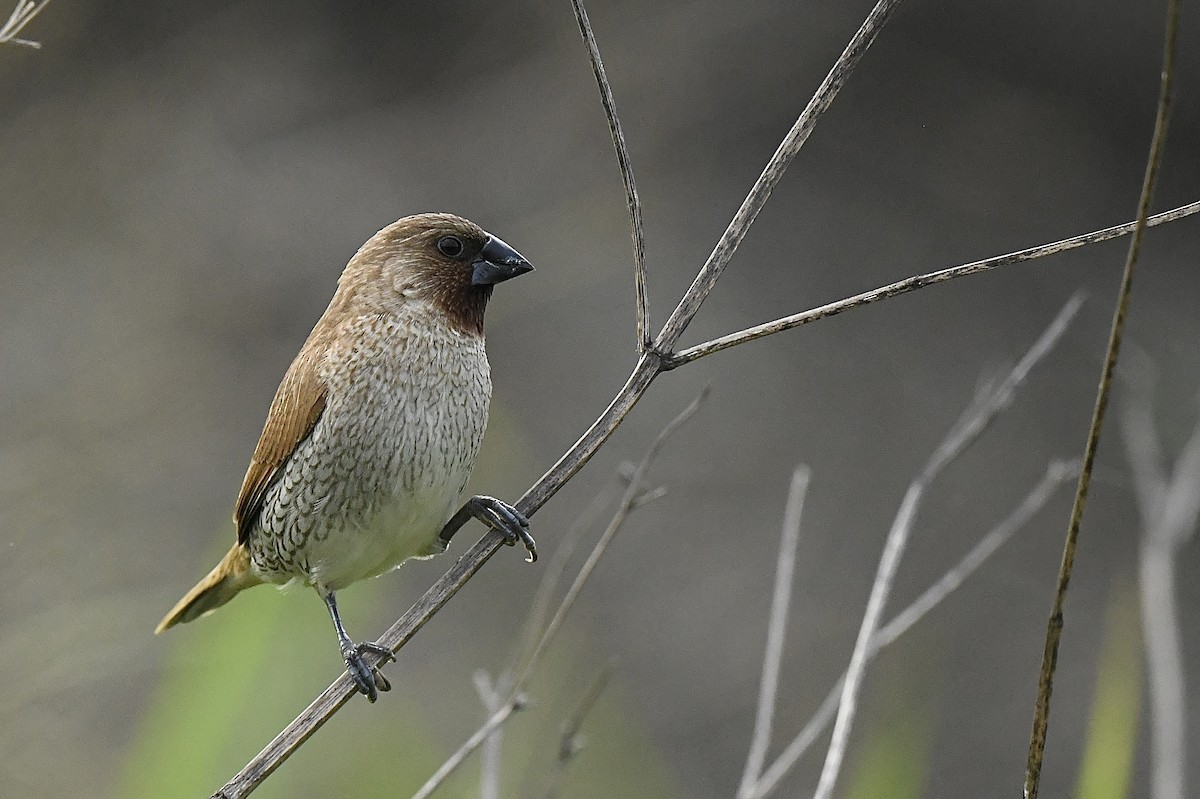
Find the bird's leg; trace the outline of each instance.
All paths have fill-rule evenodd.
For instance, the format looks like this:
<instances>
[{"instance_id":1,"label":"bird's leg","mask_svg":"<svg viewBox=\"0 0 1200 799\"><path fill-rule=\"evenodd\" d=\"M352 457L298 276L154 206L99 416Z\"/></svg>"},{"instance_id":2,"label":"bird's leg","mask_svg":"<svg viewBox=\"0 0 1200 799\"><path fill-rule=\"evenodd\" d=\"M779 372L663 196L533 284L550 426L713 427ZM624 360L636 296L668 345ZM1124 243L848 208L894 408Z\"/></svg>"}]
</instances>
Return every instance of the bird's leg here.
<instances>
[{"instance_id":1,"label":"bird's leg","mask_svg":"<svg viewBox=\"0 0 1200 799\"><path fill-rule=\"evenodd\" d=\"M471 498L454 514L441 531L440 538L447 545L455 533L471 518L475 518L503 535L507 544L513 547L519 540L528 551L527 563L537 561L536 543L528 531L529 522L525 515L512 506L498 499L483 495L476 495Z\"/></svg>"},{"instance_id":2,"label":"bird's leg","mask_svg":"<svg viewBox=\"0 0 1200 799\"><path fill-rule=\"evenodd\" d=\"M395 654L388 648L373 642L353 643L346 631L340 616L333 591L320 591L332 619L339 642L340 648L350 676L359 691L372 703L376 701L379 691L389 691L391 686L383 675L367 665L362 657L366 651L382 656L380 663L397 660Z\"/></svg>"}]
</instances>

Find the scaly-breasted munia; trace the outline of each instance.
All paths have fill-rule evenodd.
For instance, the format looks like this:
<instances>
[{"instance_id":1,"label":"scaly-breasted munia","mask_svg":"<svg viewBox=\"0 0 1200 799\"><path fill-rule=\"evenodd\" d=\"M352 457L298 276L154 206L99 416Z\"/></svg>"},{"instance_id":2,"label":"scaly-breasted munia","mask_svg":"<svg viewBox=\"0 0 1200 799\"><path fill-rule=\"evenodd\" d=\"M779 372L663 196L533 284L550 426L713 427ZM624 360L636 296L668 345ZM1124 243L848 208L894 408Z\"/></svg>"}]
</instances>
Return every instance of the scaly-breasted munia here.
<instances>
[{"instance_id":1,"label":"scaly-breasted munia","mask_svg":"<svg viewBox=\"0 0 1200 799\"><path fill-rule=\"evenodd\" d=\"M487 421L492 386L484 346L483 316L494 285L534 268L513 248L466 219L447 214L424 214L403 218L373 235L347 264L333 298L286 373L276 393L235 506L237 542L219 564L168 613L155 632L198 618L254 584L300 582L315 587L329 609L349 675L371 702L388 682L365 665L362 654L369 651L391 658L391 651L374 643L354 644L346 633L336 606L335 592L355 581L385 573L411 558L427 557L444 551L452 535L473 515L504 534L510 545L520 539L536 557L526 518L495 498L476 496L450 516L475 464Z\"/></svg>"}]
</instances>

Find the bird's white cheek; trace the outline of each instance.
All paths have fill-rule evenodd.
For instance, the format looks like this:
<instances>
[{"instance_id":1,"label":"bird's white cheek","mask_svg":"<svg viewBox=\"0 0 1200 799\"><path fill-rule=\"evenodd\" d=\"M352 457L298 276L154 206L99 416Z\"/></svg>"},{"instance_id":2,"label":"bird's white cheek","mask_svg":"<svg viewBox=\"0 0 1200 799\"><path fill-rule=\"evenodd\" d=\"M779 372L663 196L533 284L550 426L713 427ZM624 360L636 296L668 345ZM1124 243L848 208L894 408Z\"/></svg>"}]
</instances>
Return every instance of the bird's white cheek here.
<instances>
[{"instance_id":1,"label":"bird's white cheek","mask_svg":"<svg viewBox=\"0 0 1200 799\"><path fill-rule=\"evenodd\" d=\"M392 282L394 291L400 296L409 299L419 298L422 293L419 286L414 282L410 276L406 275L400 270L394 277Z\"/></svg>"}]
</instances>

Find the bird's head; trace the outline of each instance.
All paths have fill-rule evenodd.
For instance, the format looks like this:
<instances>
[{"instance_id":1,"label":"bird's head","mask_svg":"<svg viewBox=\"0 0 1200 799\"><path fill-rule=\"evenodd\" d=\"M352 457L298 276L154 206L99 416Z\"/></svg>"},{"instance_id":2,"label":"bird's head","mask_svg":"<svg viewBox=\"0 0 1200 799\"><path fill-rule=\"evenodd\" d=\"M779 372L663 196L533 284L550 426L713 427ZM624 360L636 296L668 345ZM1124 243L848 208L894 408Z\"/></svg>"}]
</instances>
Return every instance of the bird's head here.
<instances>
[{"instance_id":1,"label":"bird's head","mask_svg":"<svg viewBox=\"0 0 1200 799\"><path fill-rule=\"evenodd\" d=\"M426 302L441 310L453 326L465 332L482 334L484 312L494 285L533 270L533 266L518 252L502 240L466 219L451 214L431 213L405 217L379 231L367 241L349 263L339 282L339 293L355 305L391 311L408 302Z\"/></svg>"}]
</instances>

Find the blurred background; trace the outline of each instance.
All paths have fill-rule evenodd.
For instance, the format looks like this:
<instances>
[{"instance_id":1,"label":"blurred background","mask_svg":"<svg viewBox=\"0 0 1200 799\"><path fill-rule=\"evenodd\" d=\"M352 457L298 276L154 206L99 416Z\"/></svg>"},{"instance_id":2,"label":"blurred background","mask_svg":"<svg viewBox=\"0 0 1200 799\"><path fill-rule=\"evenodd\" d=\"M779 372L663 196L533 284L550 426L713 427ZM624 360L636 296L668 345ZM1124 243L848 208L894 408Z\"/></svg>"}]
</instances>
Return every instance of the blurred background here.
<instances>
[{"instance_id":1,"label":"blurred background","mask_svg":"<svg viewBox=\"0 0 1200 799\"><path fill-rule=\"evenodd\" d=\"M515 245L539 271L496 292L487 323L495 389L492 424L472 489L514 499L545 471L607 404L634 362L631 262L626 210L601 106L568 2L112 2L56 0L23 33L44 48L0 46L0 796L207 797L240 767L342 669L324 607L310 591L255 590L203 621L154 637L154 624L230 544L232 505L277 381L325 305L346 260L375 230L407 213L444 209L468 216ZM541 796L558 748L559 725L609 656L620 666L585 728L588 744L566 772L562 796L731 797L749 745L784 499L796 463L812 466L772 754L801 728L846 665L886 531L907 486L980 385L1020 357L1073 291L1090 297L1075 325L984 438L937 482L922 510L887 616L905 606L1016 506L1054 460L1080 453L1127 239L915 292L714 356L662 377L606 447L533 521L545 559L533 568L505 549L422 631L387 673L396 688L373 707L357 698L256 793L263 797L407 797L485 717L471 675L505 666L544 567L576 517L705 384L711 400L662 454L651 477L669 493L637 513L610 551L530 690L537 704L505 728L504 796ZM894 17L806 146L685 337L686 345L911 275L1126 221L1133 216L1152 126L1161 59L1162 3L985 1L909 3ZM653 329L663 322L776 146L872 4L853 2L624 0L590 7L644 198ZM860 797L1014 796L1022 779L1039 659L1070 501L1065 490L958 592L872 664L838 795ZM1068 607L1043 784L1044 796L1146 797L1149 758L1136 585L1140 524L1116 415L1101 451ZM1200 392L1200 221L1186 220L1148 233L1128 331L1168 457L1175 457L1195 423ZM1200 199L1200 25L1185 14L1174 113L1156 211ZM451 564L446 556L350 588L341 597L351 635L374 638ZM1200 682L1196 545L1178 559L1184 655L1191 698ZM780 795L803 795L814 787L824 741L783 784ZM477 796L478 760L472 760L440 795ZM1190 703L1188 756L1200 756L1200 703ZM1079 787L1097 762L1103 791ZM452 547L459 554L483 528L473 524ZM1122 382L1114 411L1134 393Z\"/></svg>"}]
</instances>

